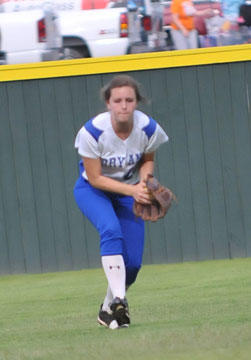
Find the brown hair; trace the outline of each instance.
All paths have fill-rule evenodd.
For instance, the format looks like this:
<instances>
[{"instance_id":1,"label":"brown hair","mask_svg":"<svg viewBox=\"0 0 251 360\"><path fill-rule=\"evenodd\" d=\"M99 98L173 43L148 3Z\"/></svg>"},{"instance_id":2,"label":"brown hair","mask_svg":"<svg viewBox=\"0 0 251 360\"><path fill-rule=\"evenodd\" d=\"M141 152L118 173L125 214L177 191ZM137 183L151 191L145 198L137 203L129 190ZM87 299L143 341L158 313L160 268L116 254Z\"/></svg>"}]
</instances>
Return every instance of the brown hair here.
<instances>
[{"instance_id":1,"label":"brown hair","mask_svg":"<svg viewBox=\"0 0 251 360\"><path fill-rule=\"evenodd\" d=\"M102 97L106 103L110 98L111 94L111 90L118 87L128 86L133 88L135 90L136 98L138 102L145 102L145 98L141 95L140 90L140 86L138 82L134 79L131 77L127 75L120 75L116 76L102 88L101 93Z\"/></svg>"}]
</instances>

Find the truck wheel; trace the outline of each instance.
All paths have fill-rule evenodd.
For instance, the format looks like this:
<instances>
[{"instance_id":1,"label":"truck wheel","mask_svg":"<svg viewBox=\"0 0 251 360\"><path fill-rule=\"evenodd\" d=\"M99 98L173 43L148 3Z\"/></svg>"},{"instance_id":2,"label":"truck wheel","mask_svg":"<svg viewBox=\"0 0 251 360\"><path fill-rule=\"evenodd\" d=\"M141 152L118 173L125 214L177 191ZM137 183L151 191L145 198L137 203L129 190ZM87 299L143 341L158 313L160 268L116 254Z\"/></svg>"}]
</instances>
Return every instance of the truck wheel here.
<instances>
[{"instance_id":1,"label":"truck wheel","mask_svg":"<svg viewBox=\"0 0 251 360\"><path fill-rule=\"evenodd\" d=\"M64 50L64 60L73 59L83 58L90 57L87 49L86 48L76 47L65 47Z\"/></svg>"}]
</instances>

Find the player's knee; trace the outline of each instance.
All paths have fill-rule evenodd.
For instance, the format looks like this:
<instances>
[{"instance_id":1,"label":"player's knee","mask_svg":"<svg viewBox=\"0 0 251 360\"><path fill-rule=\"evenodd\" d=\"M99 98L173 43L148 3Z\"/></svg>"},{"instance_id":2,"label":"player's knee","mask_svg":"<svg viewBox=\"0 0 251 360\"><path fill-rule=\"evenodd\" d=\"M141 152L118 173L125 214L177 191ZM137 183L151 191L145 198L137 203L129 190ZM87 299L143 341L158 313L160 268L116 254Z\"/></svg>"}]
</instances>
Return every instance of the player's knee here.
<instances>
[{"instance_id":1,"label":"player's knee","mask_svg":"<svg viewBox=\"0 0 251 360\"><path fill-rule=\"evenodd\" d=\"M115 239L121 238L123 237L121 231L121 229L119 223L114 221L115 222L106 223L108 222L104 221L97 225L99 226L97 227L100 234L101 239L104 241L109 241Z\"/></svg>"},{"instance_id":2,"label":"player's knee","mask_svg":"<svg viewBox=\"0 0 251 360\"><path fill-rule=\"evenodd\" d=\"M126 267L126 286L129 286L133 284L134 283L136 279L141 266L129 266L131 267Z\"/></svg>"},{"instance_id":3,"label":"player's knee","mask_svg":"<svg viewBox=\"0 0 251 360\"><path fill-rule=\"evenodd\" d=\"M111 238L101 239L100 248L101 256L109 255L122 254L123 252L122 239L117 237L118 238Z\"/></svg>"}]
</instances>

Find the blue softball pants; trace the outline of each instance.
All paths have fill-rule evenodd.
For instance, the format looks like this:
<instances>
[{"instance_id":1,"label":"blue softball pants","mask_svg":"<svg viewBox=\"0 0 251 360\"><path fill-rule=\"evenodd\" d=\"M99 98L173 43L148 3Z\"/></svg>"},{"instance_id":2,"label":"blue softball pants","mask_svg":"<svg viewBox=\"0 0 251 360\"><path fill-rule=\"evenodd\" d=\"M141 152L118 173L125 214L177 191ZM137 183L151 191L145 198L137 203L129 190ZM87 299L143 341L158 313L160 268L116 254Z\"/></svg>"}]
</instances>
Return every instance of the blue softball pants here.
<instances>
[{"instance_id":1,"label":"blue softball pants","mask_svg":"<svg viewBox=\"0 0 251 360\"><path fill-rule=\"evenodd\" d=\"M80 175L74 187L74 194L76 202L83 214L87 217L97 230L100 236L100 252L101 256L112 255L122 255L124 260L126 271L126 286L130 286L134 282L141 267L144 245L144 223L142 219L136 218L133 212L133 197L103 191L95 188Z\"/></svg>"}]
</instances>

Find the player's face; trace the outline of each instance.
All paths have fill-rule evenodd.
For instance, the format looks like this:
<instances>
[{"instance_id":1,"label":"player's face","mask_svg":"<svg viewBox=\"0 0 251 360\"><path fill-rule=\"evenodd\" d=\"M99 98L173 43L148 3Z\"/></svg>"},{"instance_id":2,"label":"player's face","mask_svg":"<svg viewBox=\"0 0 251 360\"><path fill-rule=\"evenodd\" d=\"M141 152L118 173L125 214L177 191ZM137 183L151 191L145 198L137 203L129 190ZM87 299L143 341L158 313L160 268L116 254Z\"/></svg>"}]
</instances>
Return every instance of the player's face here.
<instances>
[{"instance_id":1,"label":"player's face","mask_svg":"<svg viewBox=\"0 0 251 360\"><path fill-rule=\"evenodd\" d=\"M111 94L110 98L107 102L107 107L111 113L111 115L112 119L118 123L122 123L131 122L133 119L133 113L136 108L138 103L136 97L135 91L132 87L128 86L124 86L122 87L114 88L111 90Z\"/></svg>"}]
</instances>

